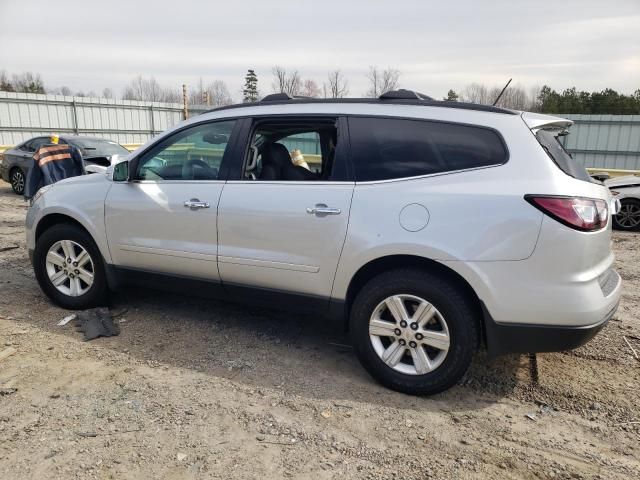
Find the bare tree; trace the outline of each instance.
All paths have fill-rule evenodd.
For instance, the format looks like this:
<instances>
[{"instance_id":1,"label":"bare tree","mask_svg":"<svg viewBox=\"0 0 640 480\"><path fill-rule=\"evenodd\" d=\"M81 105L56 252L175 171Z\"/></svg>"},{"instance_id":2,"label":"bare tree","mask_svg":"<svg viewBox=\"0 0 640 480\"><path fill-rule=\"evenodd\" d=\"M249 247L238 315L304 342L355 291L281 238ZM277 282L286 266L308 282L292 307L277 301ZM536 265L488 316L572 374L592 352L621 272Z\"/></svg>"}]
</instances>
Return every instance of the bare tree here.
<instances>
[{"instance_id":1,"label":"bare tree","mask_svg":"<svg viewBox=\"0 0 640 480\"><path fill-rule=\"evenodd\" d=\"M102 97L105 98L110 99L114 97L113 91L112 89L107 87L108 88L104 88L102 92Z\"/></svg>"},{"instance_id":2,"label":"bare tree","mask_svg":"<svg viewBox=\"0 0 640 480\"><path fill-rule=\"evenodd\" d=\"M399 86L400 71L396 69L388 68L386 70L380 71L377 66L370 66L367 76L369 83L369 89L366 93L365 96L372 98L376 98L385 93L392 90L396 90Z\"/></svg>"},{"instance_id":3,"label":"bare tree","mask_svg":"<svg viewBox=\"0 0 640 480\"><path fill-rule=\"evenodd\" d=\"M68 87L67 86L63 86L48 91L47 93L50 93L56 95L72 96L73 94L72 90Z\"/></svg>"},{"instance_id":4,"label":"bare tree","mask_svg":"<svg viewBox=\"0 0 640 480\"><path fill-rule=\"evenodd\" d=\"M0 91L3 91L14 92L15 90L14 86L11 83L8 76L4 70L0 72Z\"/></svg>"},{"instance_id":5,"label":"bare tree","mask_svg":"<svg viewBox=\"0 0 640 480\"><path fill-rule=\"evenodd\" d=\"M464 102L474 103L481 104L487 104L492 103L495 97L490 101L490 93L485 85L477 83L473 83L466 86L463 90L460 95L460 99Z\"/></svg>"},{"instance_id":6,"label":"bare tree","mask_svg":"<svg viewBox=\"0 0 640 480\"><path fill-rule=\"evenodd\" d=\"M25 72L19 75L13 74L11 83L16 92L29 93L39 93L44 94L45 92L44 84L39 73Z\"/></svg>"},{"instance_id":7,"label":"bare tree","mask_svg":"<svg viewBox=\"0 0 640 480\"><path fill-rule=\"evenodd\" d=\"M221 80L215 80L207 86L206 90L208 94L210 104L217 107L222 106L229 105L233 103L229 90L225 82Z\"/></svg>"},{"instance_id":8,"label":"bare tree","mask_svg":"<svg viewBox=\"0 0 640 480\"><path fill-rule=\"evenodd\" d=\"M198 82L198 86L195 88L189 88L189 98L188 100L190 105L199 105L207 103L206 99L204 85L201 77Z\"/></svg>"},{"instance_id":9,"label":"bare tree","mask_svg":"<svg viewBox=\"0 0 640 480\"><path fill-rule=\"evenodd\" d=\"M334 71L329 72L328 77L327 83L323 84L323 92L325 98L342 98L349 94L349 89L348 82L339 69Z\"/></svg>"},{"instance_id":10,"label":"bare tree","mask_svg":"<svg viewBox=\"0 0 640 480\"><path fill-rule=\"evenodd\" d=\"M303 96L312 97L319 97L322 93L320 89L315 81L311 79L308 79L304 81L302 88L302 92L301 92Z\"/></svg>"},{"instance_id":11,"label":"bare tree","mask_svg":"<svg viewBox=\"0 0 640 480\"><path fill-rule=\"evenodd\" d=\"M272 85L274 92L281 93L286 93L292 96L299 95L302 87L302 80L297 70L289 73L283 67L275 66L272 70L274 78Z\"/></svg>"},{"instance_id":12,"label":"bare tree","mask_svg":"<svg viewBox=\"0 0 640 480\"><path fill-rule=\"evenodd\" d=\"M181 97L179 92L161 87L154 77L146 78L139 76L132 81L124 90L122 98L126 100L153 101L158 102L181 103Z\"/></svg>"},{"instance_id":13,"label":"bare tree","mask_svg":"<svg viewBox=\"0 0 640 480\"><path fill-rule=\"evenodd\" d=\"M539 88L534 88L529 94L521 84L510 85L504 92L498 101L496 105L504 108L508 108L518 110L535 110L537 95ZM484 85L477 83L472 83L464 88L463 92L460 96L463 102L491 105L495 102L503 87L497 86L489 88Z\"/></svg>"}]
</instances>

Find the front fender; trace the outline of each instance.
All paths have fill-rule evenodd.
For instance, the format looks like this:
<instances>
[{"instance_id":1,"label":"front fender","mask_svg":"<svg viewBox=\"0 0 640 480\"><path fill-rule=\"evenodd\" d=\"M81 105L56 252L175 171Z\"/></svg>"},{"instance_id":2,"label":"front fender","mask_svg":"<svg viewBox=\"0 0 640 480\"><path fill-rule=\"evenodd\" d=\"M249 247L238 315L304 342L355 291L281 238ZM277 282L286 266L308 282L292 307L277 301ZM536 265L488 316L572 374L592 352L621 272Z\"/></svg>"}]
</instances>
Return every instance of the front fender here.
<instances>
[{"instance_id":1,"label":"front fender","mask_svg":"<svg viewBox=\"0 0 640 480\"><path fill-rule=\"evenodd\" d=\"M54 214L66 216L82 225L92 237L106 262L111 264L111 257L107 243L104 219L104 202L111 184L107 182L87 182L87 184L75 183L56 185L39 198L28 210L26 219L27 241L28 250L34 250L36 240L35 236L39 224L47 217Z\"/></svg>"}]
</instances>

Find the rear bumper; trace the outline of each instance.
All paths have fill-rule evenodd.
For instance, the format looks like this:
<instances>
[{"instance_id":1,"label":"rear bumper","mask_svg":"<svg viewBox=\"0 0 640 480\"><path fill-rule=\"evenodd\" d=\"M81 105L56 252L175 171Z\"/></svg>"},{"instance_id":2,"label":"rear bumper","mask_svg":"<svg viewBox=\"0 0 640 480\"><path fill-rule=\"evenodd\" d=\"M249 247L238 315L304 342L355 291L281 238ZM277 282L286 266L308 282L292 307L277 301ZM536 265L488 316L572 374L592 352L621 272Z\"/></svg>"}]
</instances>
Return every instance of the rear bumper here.
<instances>
[{"instance_id":1,"label":"rear bumper","mask_svg":"<svg viewBox=\"0 0 640 480\"><path fill-rule=\"evenodd\" d=\"M590 341L607 323L614 315L620 303L616 303L598 323L582 326L564 326L517 324L503 324L495 322L484 305L482 305L484 317L485 336L487 351L490 357L511 353L519 353L554 352L570 350L580 347Z\"/></svg>"}]
</instances>

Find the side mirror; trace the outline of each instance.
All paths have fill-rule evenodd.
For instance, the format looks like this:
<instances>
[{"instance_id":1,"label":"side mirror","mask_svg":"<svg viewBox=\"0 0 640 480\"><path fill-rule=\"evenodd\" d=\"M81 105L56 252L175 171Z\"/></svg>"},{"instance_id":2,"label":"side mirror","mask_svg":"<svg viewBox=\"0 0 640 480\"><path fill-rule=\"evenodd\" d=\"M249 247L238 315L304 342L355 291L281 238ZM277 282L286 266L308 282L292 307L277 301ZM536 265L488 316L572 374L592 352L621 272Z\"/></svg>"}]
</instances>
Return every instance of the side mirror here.
<instances>
[{"instance_id":1,"label":"side mirror","mask_svg":"<svg viewBox=\"0 0 640 480\"><path fill-rule=\"evenodd\" d=\"M115 182L125 182L129 181L129 161L123 161L118 163L113 166L113 170L112 179Z\"/></svg>"}]
</instances>

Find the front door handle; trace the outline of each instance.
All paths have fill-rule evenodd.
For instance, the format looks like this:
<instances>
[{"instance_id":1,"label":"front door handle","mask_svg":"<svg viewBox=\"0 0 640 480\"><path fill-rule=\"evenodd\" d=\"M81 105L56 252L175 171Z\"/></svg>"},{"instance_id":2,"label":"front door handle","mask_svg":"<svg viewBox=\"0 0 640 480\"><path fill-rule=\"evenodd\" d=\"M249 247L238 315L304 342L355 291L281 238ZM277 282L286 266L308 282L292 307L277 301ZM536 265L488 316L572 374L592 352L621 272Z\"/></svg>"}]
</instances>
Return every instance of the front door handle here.
<instances>
[{"instance_id":1,"label":"front door handle","mask_svg":"<svg viewBox=\"0 0 640 480\"><path fill-rule=\"evenodd\" d=\"M206 208L210 208L210 204L207 202L203 202L196 198L193 198L189 200L184 202L184 206L193 210L201 209Z\"/></svg>"},{"instance_id":2,"label":"front door handle","mask_svg":"<svg viewBox=\"0 0 640 480\"><path fill-rule=\"evenodd\" d=\"M339 215L342 209L329 207L325 204L316 204L315 207L309 207L305 210L308 214L312 214L320 216L331 215Z\"/></svg>"}]
</instances>

